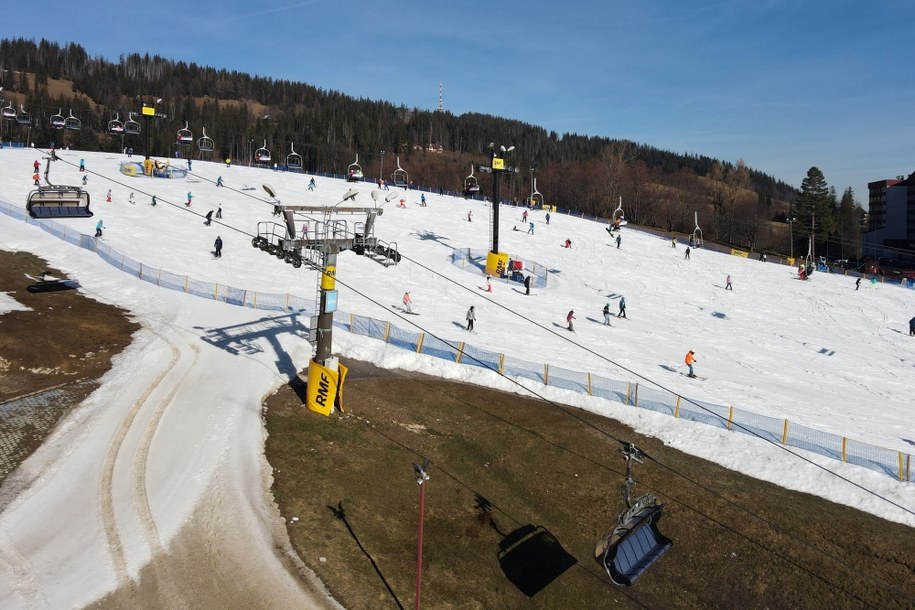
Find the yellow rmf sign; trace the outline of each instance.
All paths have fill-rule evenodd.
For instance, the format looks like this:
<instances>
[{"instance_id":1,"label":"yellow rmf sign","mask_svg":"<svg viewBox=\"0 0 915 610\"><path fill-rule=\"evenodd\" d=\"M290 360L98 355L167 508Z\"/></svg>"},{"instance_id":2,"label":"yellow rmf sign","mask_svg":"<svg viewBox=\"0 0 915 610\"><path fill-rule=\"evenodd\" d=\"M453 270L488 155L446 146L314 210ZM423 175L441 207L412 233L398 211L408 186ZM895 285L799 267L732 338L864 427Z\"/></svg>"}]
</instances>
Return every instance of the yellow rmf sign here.
<instances>
[{"instance_id":1,"label":"yellow rmf sign","mask_svg":"<svg viewBox=\"0 0 915 610\"><path fill-rule=\"evenodd\" d=\"M335 279L336 269L335 265L328 265L325 269L322 276L321 285L322 290L335 290Z\"/></svg>"},{"instance_id":2,"label":"yellow rmf sign","mask_svg":"<svg viewBox=\"0 0 915 610\"><path fill-rule=\"evenodd\" d=\"M497 170L503 170L504 168L504 159L495 157L492 160L492 169Z\"/></svg>"}]
</instances>

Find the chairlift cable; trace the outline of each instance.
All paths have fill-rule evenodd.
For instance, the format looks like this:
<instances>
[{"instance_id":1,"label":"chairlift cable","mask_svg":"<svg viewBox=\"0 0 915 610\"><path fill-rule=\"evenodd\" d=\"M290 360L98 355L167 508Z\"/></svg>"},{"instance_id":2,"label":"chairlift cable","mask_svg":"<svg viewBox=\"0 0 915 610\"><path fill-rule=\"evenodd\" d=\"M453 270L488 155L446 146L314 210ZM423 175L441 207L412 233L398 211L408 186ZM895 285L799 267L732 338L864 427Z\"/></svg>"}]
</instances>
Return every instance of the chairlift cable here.
<instances>
[{"instance_id":1,"label":"chairlift cable","mask_svg":"<svg viewBox=\"0 0 915 610\"><path fill-rule=\"evenodd\" d=\"M473 360L483 368L498 374L504 379L528 393L602 435L617 442L622 447L627 443L576 414L573 408L556 402L542 395L518 381L486 366L484 362L465 352L464 357ZM784 531L768 520L714 491L707 486L676 470L646 453L645 457L667 470L720 499L736 509L757 519L781 533ZM782 556L774 549L770 549L746 535L717 520L711 515L705 514L699 509L688 505L678 499L658 490L652 490L685 508L701 515L708 520L733 533L744 538L757 546L806 571L816 578L823 580L822 576L814 574L790 558ZM435 338L456 349L457 345L427 330L415 321L385 307L377 300L336 277L337 283L398 318L403 322ZM656 383L646 377L628 369L574 341L505 306L483 296L485 300L573 344L649 383ZM789 450L790 453L876 497L909 513L912 511L838 474L821 467L814 462ZM402 256L407 260L462 289L479 296L475 291L409 257ZM795 532L785 532L794 541L799 542L808 548L820 553L844 566L841 560L830 553L803 540ZM213 218L213 222L227 229L249 237L257 237L254 234ZM206 216L177 203L173 203L163 198L157 200L184 212L188 212L200 218ZM909 595L871 575L871 580L878 583L886 589L911 600ZM132 188L125 183L101 174L87 170L91 174L124 187ZM235 192L269 205L275 204L250 193L229 188ZM872 605L857 597L854 593L842 590L867 605ZM151 196L151 194L134 188L134 190L144 195ZM699 407L704 408L683 396L682 398ZM72 167L76 165L71 162L60 158ZM832 587L836 587L835 583L825 582ZM660 383L656 386L665 389ZM719 416L709 411L711 415ZM607 468L603 464L599 467Z\"/></svg>"}]
</instances>

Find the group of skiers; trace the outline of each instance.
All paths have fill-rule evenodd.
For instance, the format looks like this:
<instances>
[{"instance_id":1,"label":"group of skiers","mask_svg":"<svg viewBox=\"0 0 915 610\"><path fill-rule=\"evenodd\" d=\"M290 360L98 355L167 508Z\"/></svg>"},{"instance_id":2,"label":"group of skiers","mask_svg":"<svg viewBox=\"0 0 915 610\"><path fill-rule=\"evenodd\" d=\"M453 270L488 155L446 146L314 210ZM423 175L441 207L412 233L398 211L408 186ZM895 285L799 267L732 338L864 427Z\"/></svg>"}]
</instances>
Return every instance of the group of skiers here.
<instances>
[{"instance_id":1,"label":"group of skiers","mask_svg":"<svg viewBox=\"0 0 915 610\"><path fill-rule=\"evenodd\" d=\"M618 304L619 310L616 316L618 318L627 318L626 313L626 306L625 297L621 296ZM611 313L610 308L610 304L608 301L605 305L602 311L604 318L604 325L610 326Z\"/></svg>"}]
</instances>

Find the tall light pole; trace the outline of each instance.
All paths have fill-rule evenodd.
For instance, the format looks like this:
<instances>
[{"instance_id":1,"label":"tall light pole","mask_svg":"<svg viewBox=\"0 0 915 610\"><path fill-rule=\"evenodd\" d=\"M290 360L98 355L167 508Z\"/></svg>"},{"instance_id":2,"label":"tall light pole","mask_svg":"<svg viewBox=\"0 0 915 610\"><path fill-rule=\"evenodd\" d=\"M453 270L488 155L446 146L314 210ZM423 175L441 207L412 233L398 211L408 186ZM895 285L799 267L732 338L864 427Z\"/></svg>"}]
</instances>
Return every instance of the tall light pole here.
<instances>
[{"instance_id":1,"label":"tall light pole","mask_svg":"<svg viewBox=\"0 0 915 610\"><path fill-rule=\"evenodd\" d=\"M529 206L533 204L533 194L535 189L534 184L534 168L531 166L530 171L531 184L530 189L531 194L528 200L528 204Z\"/></svg>"},{"instance_id":2,"label":"tall light pole","mask_svg":"<svg viewBox=\"0 0 915 610\"><path fill-rule=\"evenodd\" d=\"M145 140L145 159L150 160L150 120L154 118L158 119L167 118L164 113L157 112L155 105L142 102L140 113L144 120ZM162 102L162 98L157 98L156 105Z\"/></svg>"},{"instance_id":3,"label":"tall light pole","mask_svg":"<svg viewBox=\"0 0 915 610\"><path fill-rule=\"evenodd\" d=\"M797 218L792 217L785 219L789 225L789 240L790 254L790 258L794 259L793 250L793 224Z\"/></svg>"},{"instance_id":4,"label":"tall light pole","mask_svg":"<svg viewBox=\"0 0 915 610\"><path fill-rule=\"evenodd\" d=\"M504 160L505 155L514 150L514 145L506 148L503 144L498 151L491 147L491 162L490 166L493 174L493 226L492 245L491 252L498 255L499 249L499 209L500 197L499 193L500 179L500 175L506 173L513 173L514 169L505 167Z\"/></svg>"},{"instance_id":5,"label":"tall light pole","mask_svg":"<svg viewBox=\"0 0 915 610\"><path fill-rule=\"evenodd\" d=\"M380 153L380 159L381 157L379 172L379 182L384 179L383 178L383 166L384 160L385 150L381 150Z\"/></svg>"}]
</instances>

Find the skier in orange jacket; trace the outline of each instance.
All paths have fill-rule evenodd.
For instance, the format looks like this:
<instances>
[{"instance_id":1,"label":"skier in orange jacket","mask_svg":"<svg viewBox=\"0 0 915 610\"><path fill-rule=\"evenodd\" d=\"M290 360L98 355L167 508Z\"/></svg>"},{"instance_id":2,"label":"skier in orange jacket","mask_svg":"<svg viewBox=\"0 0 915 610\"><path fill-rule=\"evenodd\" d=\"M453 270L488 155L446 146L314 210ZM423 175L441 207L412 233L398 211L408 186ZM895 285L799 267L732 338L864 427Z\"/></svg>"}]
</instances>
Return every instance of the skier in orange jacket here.
<instances>
[{"instance_id":1,"label":"skier in orange jacket","mask_svg":"<svg viewBox=\"0 0 915 610\"><path fill-rule=\"evenodd\" d=\"M690 350L686 355L684 360L689 369L687 376L690 377L696 377L693 370L693 365L696 361L695 356L694 357L695 351Z\"/></svg>"}]
</instances>

